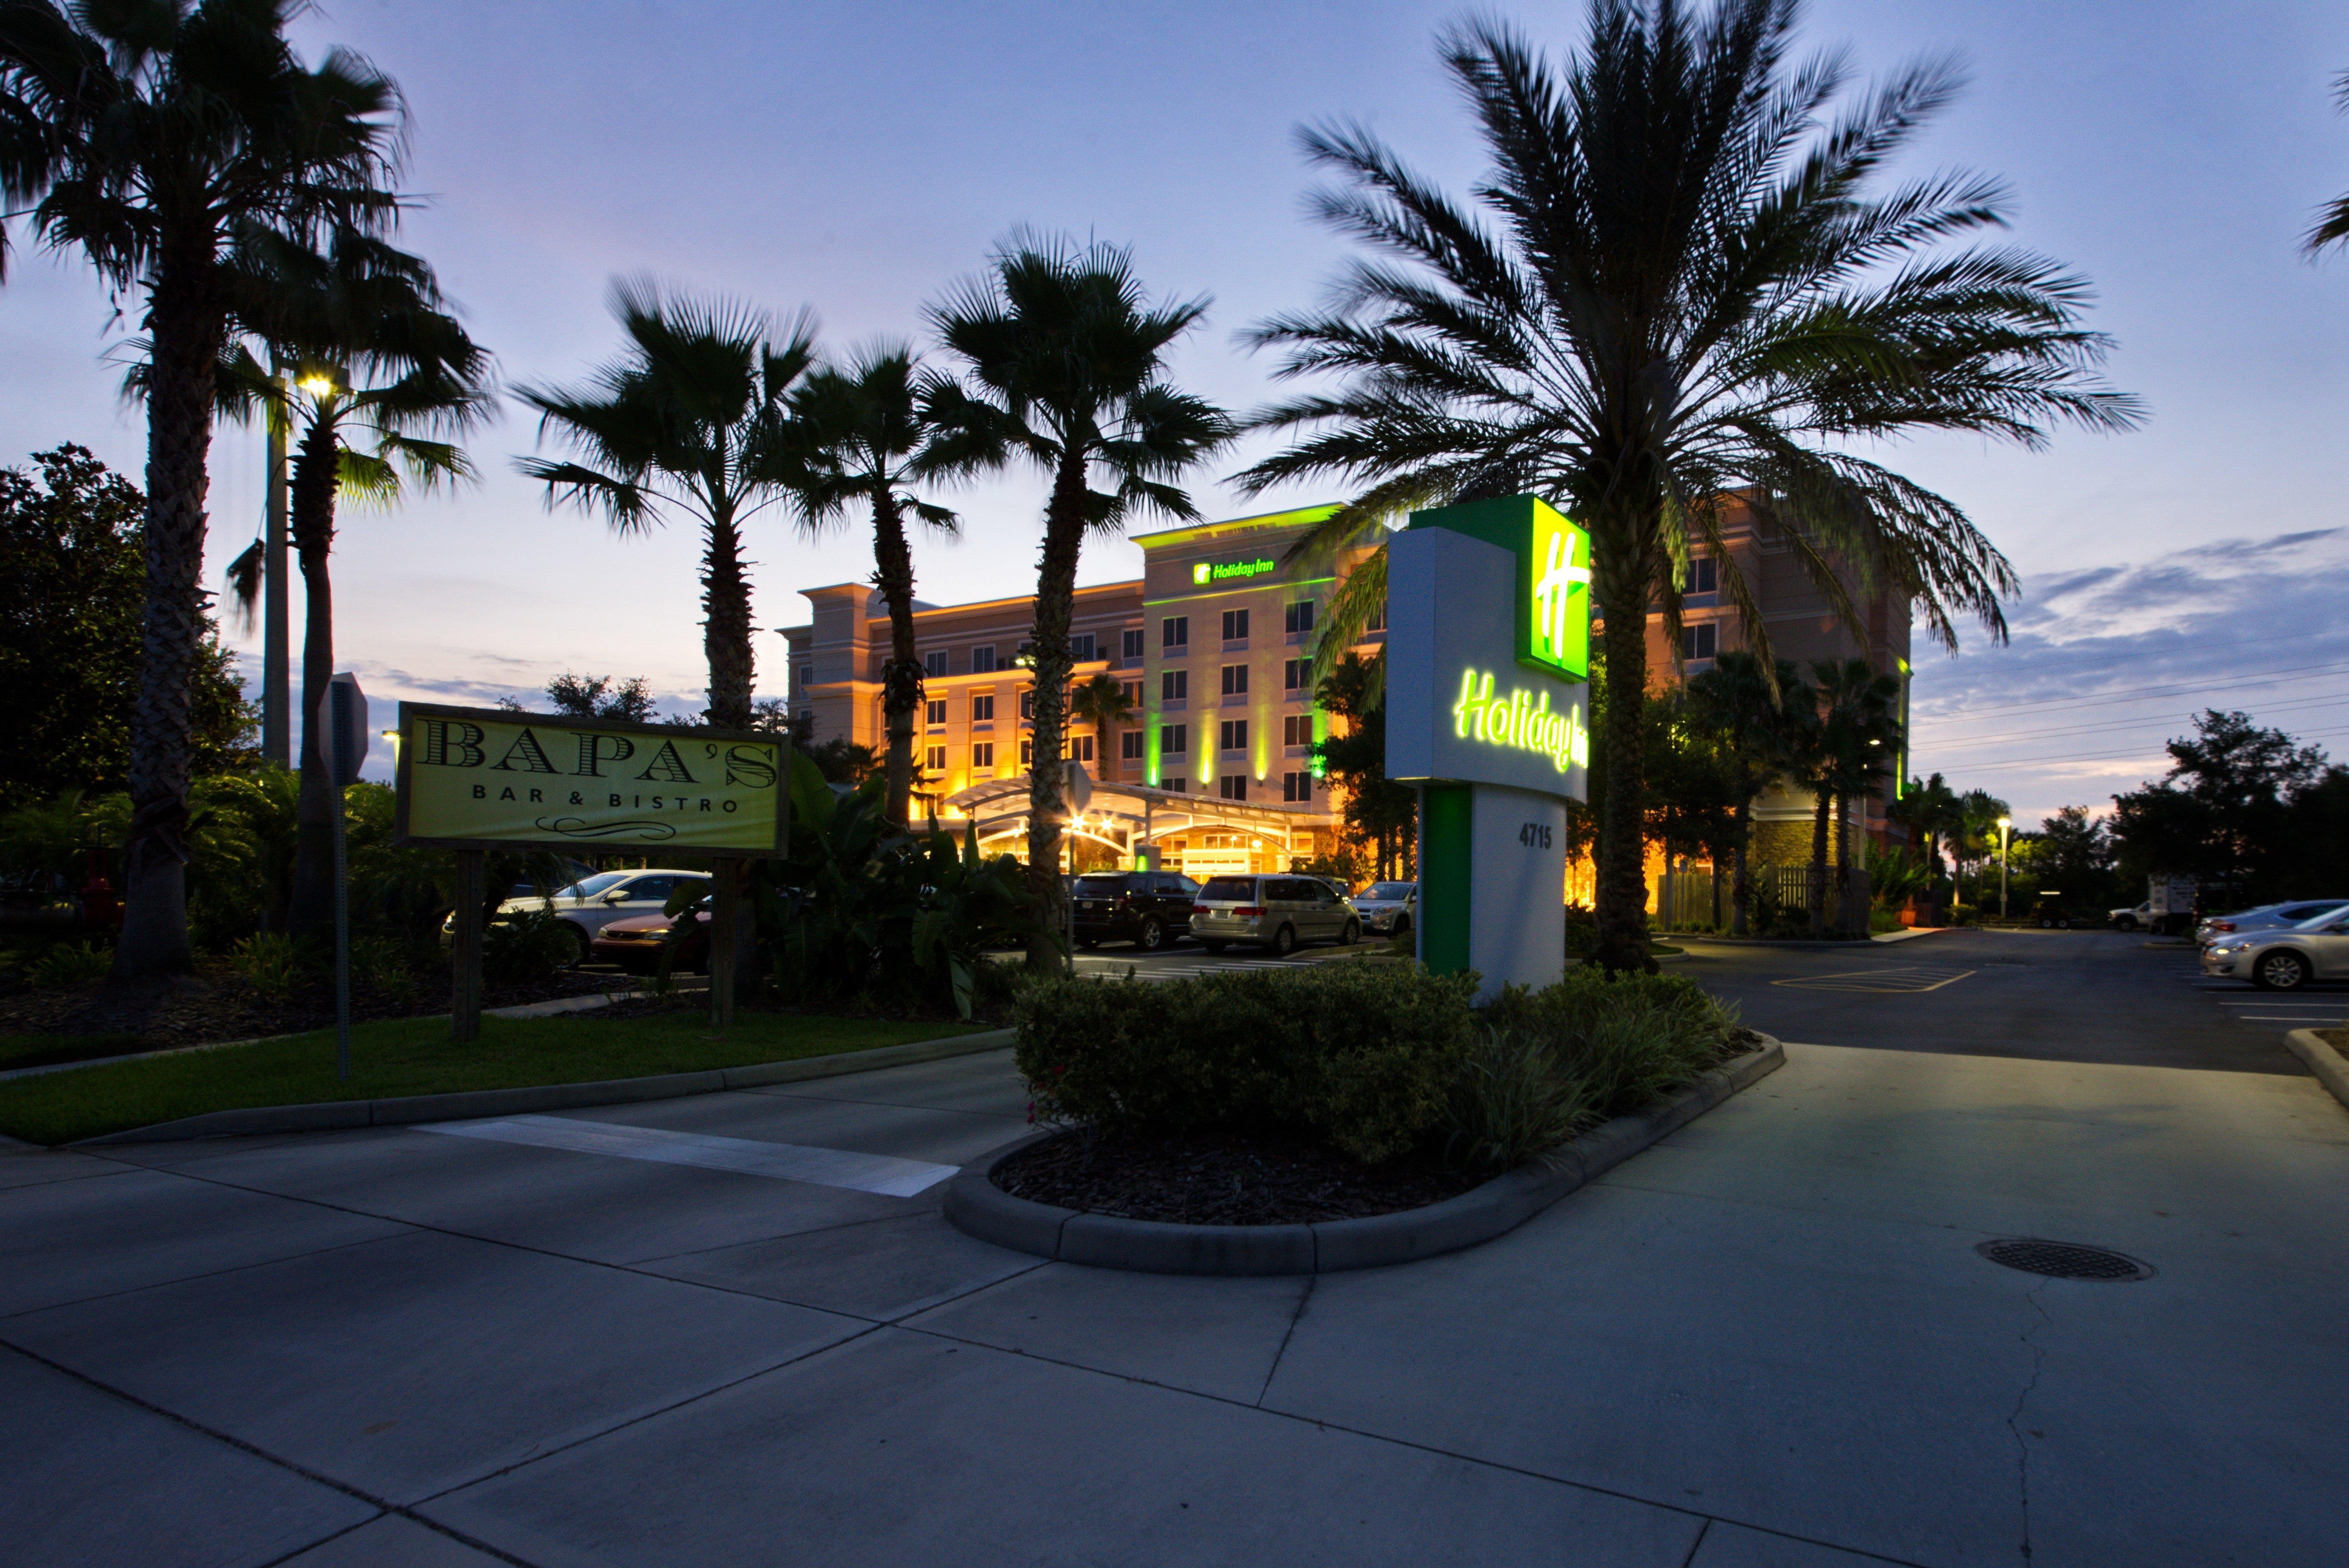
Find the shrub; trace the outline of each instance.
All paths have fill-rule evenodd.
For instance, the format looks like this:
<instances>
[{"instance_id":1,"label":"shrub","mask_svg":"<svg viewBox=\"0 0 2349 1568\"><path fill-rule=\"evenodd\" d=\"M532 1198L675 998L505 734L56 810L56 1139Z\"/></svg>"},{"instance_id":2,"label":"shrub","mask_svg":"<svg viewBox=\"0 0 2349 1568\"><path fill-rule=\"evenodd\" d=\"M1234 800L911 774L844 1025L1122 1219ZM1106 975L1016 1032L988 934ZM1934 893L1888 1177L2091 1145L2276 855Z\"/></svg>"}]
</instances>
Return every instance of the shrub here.
<instances>
[{"instance_id":1,"label":"shrub","mask_svg":"<svg viewBox=\"0 0 2349 1568\"><path fill-rule=\"evenodd\" d=\"M1590 1116L1602 1119L1623 1114L1691 1081L1723 1057L1735 1016L1685 976L1629 974L1611 976L1595 967L1570 971L1562 982L1538 992L1511 986L1487 1006L1485 1020L1494 1028L1521 1033L1547 1047L1557 1070L1577 1080Z\"/></svg>"},{"instance_id":2,"label":"shrub","mask_svg":"<svg viewBox=\"0 0 2349 1568\"><path fill-rule=\"evenodd\" d=\"M418 986L408 944L391 936L356 937L351 943L350 962L354 977L390 1001L398 1002L412 1000L418 993Z\"/></svg>"},{"instance_id":3,"label":"shrub","mask_svg":"<svg viewBox=\"0 0 2349 1568\"><path fill-rule=\"evenodd\" d=\"M551 910L539 908L497 917L483 928L482 968L485 978L501 984L523 984L548 978L577 954L577 940L571 926Z\"/></svg>"},{"instance_id":4,"label":"shrub","mask_svg":"<svg viewBox=\"0 0 2349 1568\"><path fill-rule=\"evenodd\" d=\"M280 1000L291 993L300 979L301 965L298 946L292 937L282 934L259 934L241 939L233 945L229 958L231 967L249 988L264 998Z\"/></svg>"},{"instance_id":5,"label":"shrub","mask_svg":"<svg viewBox=\"0 0 2349 1568\"><path fill-rule=\"evenodd\" d=\"M71 988L103 979L111 969L112 952L87 941L74 944L56 944L27 967L26 974L29 985L44 988Z\"/></svg>"},{"instance_id":6,"label":"shrub","mask_svg":"<svg viewBox=\"0 0 2349 1568\"><path fill-rule=\"evenodd\" d=\"M1499 1170L1512 1169L1570 1139L1593 1119L1584 1081L1561 1068L1551 1045L1535 1033L1484 1026L1465 1058L1448 1106L1444 1154L1453 1163Z\"/></svg>"},{"instance_id":7,"label":"shrub","mask_svg":"<svg viewBox=\"0 0 2349 1568\"><path fill-rule=\"evenodd\" d=\"M1363 1162L1379 1163L1426 1141L1439 1130L1475 1038L1468 976L1435 976L1402 965L1343 965L1297 972L1238 971L1163 984L1070 980L1036 982L1018 995L1012 1010L1020 1038L1016 1057L1040 1119L1180 1132L1207 1127L1307 1130Z\"/></svg>"}]
</instances>

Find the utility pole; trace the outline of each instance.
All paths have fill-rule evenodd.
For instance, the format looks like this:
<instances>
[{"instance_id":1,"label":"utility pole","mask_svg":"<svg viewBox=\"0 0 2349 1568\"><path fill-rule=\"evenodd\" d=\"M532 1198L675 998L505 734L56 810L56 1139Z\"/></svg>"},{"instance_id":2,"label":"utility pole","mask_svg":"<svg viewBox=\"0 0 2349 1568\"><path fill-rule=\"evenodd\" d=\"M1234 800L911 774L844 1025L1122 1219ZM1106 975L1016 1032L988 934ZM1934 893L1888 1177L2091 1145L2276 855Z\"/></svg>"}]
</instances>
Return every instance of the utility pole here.
<instances>
[{"instance_id":1,"label":"utility pole","mask_svg":"<svg viewBox=\"0 0 2349 1568\"><path fill-rule=\"evenodd\" d=\"M267 470L264 572L263 756L265 761L288 769L293 765L289 653L288 522L288 408L278 400L266 410ZM282 369L272 374L281 392L285 383Z\"/></svg>"}]
</instances>

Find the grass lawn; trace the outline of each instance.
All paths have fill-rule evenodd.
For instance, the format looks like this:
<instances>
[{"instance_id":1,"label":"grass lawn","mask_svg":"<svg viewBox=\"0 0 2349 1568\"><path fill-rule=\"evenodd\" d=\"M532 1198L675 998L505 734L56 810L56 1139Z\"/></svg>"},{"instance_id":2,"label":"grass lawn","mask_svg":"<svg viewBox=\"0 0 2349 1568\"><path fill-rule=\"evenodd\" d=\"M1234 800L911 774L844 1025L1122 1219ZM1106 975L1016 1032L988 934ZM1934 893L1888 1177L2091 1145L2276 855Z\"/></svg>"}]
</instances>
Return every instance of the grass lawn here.
<instances>
[{"instance_id":1,"label":"grass lawn","mask_svg":"<svg viewBox=\"0 0 2349 1568\"><path fill-rule=\"evenodd\" d=\"M64 1061L134 1053L152 1047L138 1035L93 1036L18 1035L0 1036L0 1070Z\"/></svg>"},{"instance_id":2,"label":"grass lawn","mask_svg":"<svg viewBox=\"0 0 2349 1568\"><path fill-rule=\"evenodd\" d=\"M600 1019L591 1013L528 1020L483 1017L480 1040L461 1047L450 1041L445 1016L361 1023L353 1029L351 1078L337 1080L333 1030L0 1081L0 1134L48 1145L222 1109L592 1081L743 1066L953 1037L991 1026L744 1012L721 1034L698 1011L624 1019Z\"/></svg>"}]
</instances>

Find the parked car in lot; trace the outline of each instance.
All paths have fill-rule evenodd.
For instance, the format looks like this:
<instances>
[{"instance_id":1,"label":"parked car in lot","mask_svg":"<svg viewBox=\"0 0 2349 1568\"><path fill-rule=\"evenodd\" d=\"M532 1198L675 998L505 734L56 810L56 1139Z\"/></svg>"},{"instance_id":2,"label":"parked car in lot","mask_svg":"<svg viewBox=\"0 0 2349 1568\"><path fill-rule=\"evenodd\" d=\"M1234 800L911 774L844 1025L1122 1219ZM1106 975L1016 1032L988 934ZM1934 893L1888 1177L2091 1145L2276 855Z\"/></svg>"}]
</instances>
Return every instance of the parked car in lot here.
<instances>
[{"instance_id":1,"label":"parked car in lot","mask_svg":"<svg viewBox=\"0 0 2349 1568\"><path fill-rule=\"evenodd\" d=\"M2199 923L2194 933L2198 944L2207 945L2223 936L2294 926L2317 918L2349 903L2349 896L2281 903L2206 918Z\"/></svg>"},{"instance_id":2,"label":"parked car in lot","mask_svg":"<svg viewBox=\"0 0 2349 1568\"><path fill-rule=\"evenodd\" d=\"M1090 949L1103 941L1128 940L1144 951L1154 951L1188 933L1199 884L1178 873L1158 871L1086 873L1074 880L1072 924L1077 942Z\"/></svg>"},{"instance_id":3,"label":"parked car in lot","mask_svg":"<svg viewBox=\"0 0 2349 1568\"><path fill-rule=\"evenodd\" d=\"M2349 907L2340 907L2297 925L2221 935L2202 952L2202 967L2209 975L2248 980L2263 989L2292 991L2318 979L2349 979Z\"/></svg>"},{"instance_id":4,"label":"parked car in lot","mask_svg":"<svg viewBox=\"0 0 2349 1568\"><path fill-rule=\"evenodd\" d=\"M576 944L576 961L585 961L591 956L594 937L606 925L620 919L658 914L681 885L707 891L712 884L709 873L684 870L650 868L637 871L600 872L544 895L532 893L506 899L497 907L497 915L517 914L543 908L551 910L571 928ZM453 914L443 922L443 941L453 939Z\"/></svg>"},{"instance_id":5,"label":"parked car in lot","mask_svg":"<svg viewBox=\"0 0 2349 1568\"><path fill-rule=\"evenodd\" d=\"M1372 882L1350 901L1360 915L1365 931L1382 936L1400 937L1410 933L1416 922L1418 884L1414 882Z\"/></svg>"},{"instance_id":6,"label":"parked car in lot","mask_svg":"<svg viewBox=\"0 0 2349 1568\"><path fill-rule=\"evenodd\" d=\"M1332 885L1319 879L1299 875L1213 876L1201 889L1193 906L1190 933L1212 954L1237 943L1259 945L1284 956L1302 942L1330 939L1349 946L1360 940L1363 923L1358 912Z\"/></svg>"},{"instance_id":7,"label":"parked car in lot","mask_svg":"<svg viewBox=\"0 0 2349 1568\"><path fill-rule=\"evenodd\" d=\"M677 923L692 920L692 929L679 939L670 959L670 973L707 974L712 901L706 897L675 917L661 913L634 915L606 923L592 940L591 952L595 962L613 964L632 974L652 974L657 970L660 955Z\"/></svg>"}]
</instances>

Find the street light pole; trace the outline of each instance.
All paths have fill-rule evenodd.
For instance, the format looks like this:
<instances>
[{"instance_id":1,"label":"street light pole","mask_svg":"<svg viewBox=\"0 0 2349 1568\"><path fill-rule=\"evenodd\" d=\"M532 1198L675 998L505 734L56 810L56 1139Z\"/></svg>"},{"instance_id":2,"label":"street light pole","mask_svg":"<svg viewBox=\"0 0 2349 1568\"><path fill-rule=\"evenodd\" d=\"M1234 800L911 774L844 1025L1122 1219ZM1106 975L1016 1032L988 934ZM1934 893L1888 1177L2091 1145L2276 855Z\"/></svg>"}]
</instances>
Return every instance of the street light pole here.
<instances>
[{"instance_id":1,"label":"street light pole","mask_svg":"<svg viewBox=\"0 0 2349 1568\"><path fill-rule=\"evenodd\" d=\"M2001 832L2001 918L2002 922L2008 918L2008 871L2011 821L2011 817L2002 816L1996 821Z\"/></svg>"}]
</instances>

